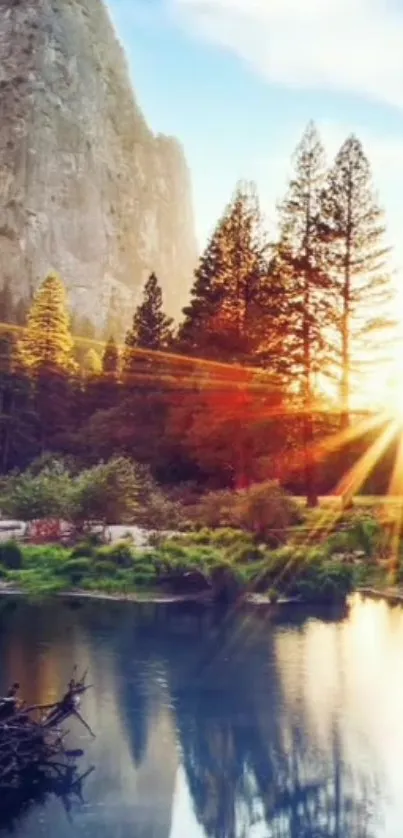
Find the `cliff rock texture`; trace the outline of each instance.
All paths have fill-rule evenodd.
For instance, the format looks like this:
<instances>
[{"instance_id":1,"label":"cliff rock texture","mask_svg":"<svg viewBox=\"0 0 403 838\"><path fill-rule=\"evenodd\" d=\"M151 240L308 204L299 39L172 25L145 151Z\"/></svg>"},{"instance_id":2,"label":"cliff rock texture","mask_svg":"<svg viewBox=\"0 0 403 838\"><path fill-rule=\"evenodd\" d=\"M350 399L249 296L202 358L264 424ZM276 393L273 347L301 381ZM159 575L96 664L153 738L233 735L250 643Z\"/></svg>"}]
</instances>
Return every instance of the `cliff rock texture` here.
<instances>
[{"instance_id":1,"label":"cliff rock texture","mask_svg":"<svg viewBox=\"0 0 403 838\"><path fill-rule=\"evenodd\" d=\"M14 304L30 298L32 291L50 270L56 270L66 282L73 310L101 327L105 326L111 307L125 318L132 314L142 285L151 270L156 272L162 285L168 313L176 316L185 302L197 256L189 173L180 144L171 137L153 135L136 104L123 51L102 0L0 0L0 285L10 287Z\"/></svg>"}]
</instances>

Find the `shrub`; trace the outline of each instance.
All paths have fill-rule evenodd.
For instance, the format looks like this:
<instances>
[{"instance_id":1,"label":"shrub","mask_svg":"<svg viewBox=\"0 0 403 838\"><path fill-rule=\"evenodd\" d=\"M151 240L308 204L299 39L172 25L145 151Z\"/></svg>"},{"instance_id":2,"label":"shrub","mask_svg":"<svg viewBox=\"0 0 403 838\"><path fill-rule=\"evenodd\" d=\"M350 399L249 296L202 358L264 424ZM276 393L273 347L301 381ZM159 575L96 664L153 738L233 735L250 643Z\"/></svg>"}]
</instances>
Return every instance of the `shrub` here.
<instances>
[{"instance_id":1,"label":"shrub","mask_svg":"<svg viewBox=\"0 0 403 838\"><path fill-rule=\"evenodd\" d=\"M257 539L264 541L270 540L274 531L276 540L283 541L285 537L285 531L290 527L301 521L301 516L299 508L292 498L284 492L277 482L271 481L262 484L258 484L238 493L238 501L237 518L240 526L254 534Z\"/></svg>"},{"instance_id":2,"label":"shrub","mask_svg":"<svg viewBox=\"0 0 403 838\"><path fill-rule=\"evenodd\" d=\"M352 539L358 549L362 549L368 557L372 557L381 546L382 534L380 523L374 519L358 519L354 524L351 533Z\"/></svg>"},{"instance_id":3,"label":"shrub","mask_svg":"<svg viewBox=\"0 0 403 838\"><path fill-rule=\"evenodd\" d=\"M176 531L186 529L186 517L183 509L180 503L172 501L164 495L164 493L153 486L136 511L133 522L142 527L154 530L172 530Z\"/></svg>"},{"instance_id":4,"label":"shrub","mask_svg":"<svg viewBox=\"0 0 403 838\"><path fill-rule=\"evenodd\" d=\"M3 510L8 514L18 519L26 521L43 518L68 518L70 509L70 477L66 471L46 468L42 472L33 474L29 471L17 476L11 477L8 482L6 499L3 503Z\"/></svg>"},{"instance_id":5,"label":"shrub","mask_svg":"<svg viewBox=\"0 0 403 838\"><path fill-rule=\"evenodd\" d=\"M284 541L286 536L286 530L293 525L301 522L301 513L297 504L280 486L276 481L270 481L252 486L247 489L232 492L228 490L208 493L198 505L197 512L198 520L205 526L215 528L219 527L246 531L252 534L256 540L269 541L276 543Z\"/></svg>"},{"instance_id":6,"label":"shrub","mask_svg":"<svg viewBox=\"0 0 403 838\"><path fill-rule=\"evenodd\" d=\"M74 546L71 551L71 557L74 558L87 557L87 558L95 556L98 545L93 543L92 539L85 539Z\"/></svg>"},{"instance_id":7,"label":"shrub","mask_svg":"<svg viewBox=\"0 0 403 838\"><path fill-rule=\"evenodd\" d=\"M243 582L241 574L230 564L223 563L217 565L210 570L210 579L212 587L213 596L216 601L226 603L233 602L239 598L243 590Z\"/></svg>"},{"instance_id":8,"label":"shrub","mask_svg":"<svg viewBox=\"0 0 403 838\"><path fill-rule=\"evenodd\" d=\"M295 577L289 591L292 596L299 596L306 601L318 603L329 603L341 601L353 590L355 579L354 568L350 565L341 564L337 562L320 562L312 561L303 566L299 575Z\"/></svg>"},{"instance_id":9,"label":"shrub","mask_svg":"<svg viewBox=\"0 0 403 838\"><path fill-rule=\"evenodd\" d=\"M106 463L101 463L80 473L73 481L71 489L71 517L79 526L91 519L100 520L111 524L119 522L131 522L139 505L142 487L141 467L127 459L122 457L113 459Z\"/></svg>"},{"instance_id":10,"label":"shrub","mask_svg":"<svg viewBox=\"0 0 403 838\"><path fill-rule=\"evenodd\" d=\"M6 569L13 570L19 570L23 565L23 554L20 546L14 541L8 541L0 545L0 562Z\"/></svg>"},{"instance_id":11,"label":"shrub","mask_svg":"<svg viewBox=\"0 0 403 838\"><path fill-rule=\"evenodd\" d=\"M85 577L91 574L93 567L91 559L82 557L80 558L72 558L65 562L60 568L59 573L69 581L73 586L79 584L83 579Z\"/></svg>"},{"instance_id":12,"label":"shrub","mask_svg":"<svg viewBox=\"0 0 403 838\"><path fill-rule=\"evenodd\" d=\"M118 571L118 566L114 563L106 560L104 561L98 561L93 565L93 573L98 577L115 577Z\"/></svg>"},{"instance_id":13,"label":"shrub","mask_svg":"<svg viewBox=\"0 0 403 838\"><path fill-rule=\"evenodd\" d=\"M279 593L276 589L272 588L268 591L268 596L270 603L275 604L278 602L279 598Z\"/></svg>"},{"instance_id":14,"label":"shrub","mask_svg":"<svg viewBox=\"0 0 403 838\"><path fill-rule=\"evenodd\" d=\"M132 545L127 542L120 542L111 546L106 546L99 548L96 552L96 559L98 560L111 562L121 567L131 567L133 563L133 559L134 555Z\"/></svg>"}]
</instances>

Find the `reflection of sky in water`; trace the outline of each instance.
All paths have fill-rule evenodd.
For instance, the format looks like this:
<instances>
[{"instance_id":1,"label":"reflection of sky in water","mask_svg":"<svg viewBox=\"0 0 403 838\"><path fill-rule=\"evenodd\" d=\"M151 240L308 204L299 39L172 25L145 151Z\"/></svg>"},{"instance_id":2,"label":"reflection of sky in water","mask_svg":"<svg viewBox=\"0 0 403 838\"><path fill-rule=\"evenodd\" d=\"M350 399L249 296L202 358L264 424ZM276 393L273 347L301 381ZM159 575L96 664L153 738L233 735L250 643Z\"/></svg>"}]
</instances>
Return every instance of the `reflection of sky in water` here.
<instances>
[{"instance_id":1,"label":"reflection of sky in water","mask_svg":"<svg viewBox=\"0 0 403 838\"><path fill-rule=\"evenodd\" d=\"M96 769L84 786L84 803L76 802L68 818L59 799L51 799L45 808L32 809L17 828L16 838L37 838L48 834L71 838L277 838L402 838L403 828L403 609L356 599L347 616L332 619L308 618L294 611L275 621L263 612L229 616L193 607L112 605L88 604L77 610L59 603L44 607L19 605L13 610L0 601L0 684L2 690L17 677L28 700L41 703L54 699L62 690L75 664L88 669L95 688L84 698L83 713L98 736L94 742L75 722L71 730L71 745L86 748L83 769L92 763Z\"/></svg>"}]
</instances>

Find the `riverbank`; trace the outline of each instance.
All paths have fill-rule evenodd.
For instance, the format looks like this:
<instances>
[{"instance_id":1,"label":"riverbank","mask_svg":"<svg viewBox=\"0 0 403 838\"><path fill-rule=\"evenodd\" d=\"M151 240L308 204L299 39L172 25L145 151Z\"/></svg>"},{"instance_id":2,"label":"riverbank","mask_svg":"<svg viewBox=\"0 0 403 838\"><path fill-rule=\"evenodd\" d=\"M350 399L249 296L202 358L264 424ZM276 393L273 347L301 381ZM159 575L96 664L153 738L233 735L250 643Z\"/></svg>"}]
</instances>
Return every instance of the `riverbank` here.
<instances>
[{"instance_id":1,"label":"riverbank","mask_svg":"<svg viewBox=\"0 0 403 838\"><path fill-rule=\"evenodd\" d=\"M138 604L176 604L195 603L208 605L214 602L213 598L210 593L190 594L162 594L157 592L108 594L101 591L68 590L55 592L52 597L71 600L85 600L105 602L130 602ZM295 604L301 604L301 600L294 598L280 597L275 603L267 596L250 593L241 597L242 603L259 607L287 606ZM0 583L0 597L10 597L27 598L27 591Z\"/></svg>"},{"instance_id":2,"label":"riverbank","mask_svg":"<svg viewBox=\"0 0 403 838\"><path fill-rule=\"evenodd\" d=\"M362 564L335 560L325 547L312 549L289 545L275 549L263 544L257 544L253 537L241 531L222 529L201 531L167 539L159 536L153 545L141 550L126 540L114 545L102 546L89 541L81 543L70 549L56 545L36 546L11 543L0 548L0 580L3 591L21 592L29 596L69 595L134 601L177 602L190 600L231 602L244 601L259 604L293 601L323 603L342 601L362 582Z\"/></svg>"}]
</instances>

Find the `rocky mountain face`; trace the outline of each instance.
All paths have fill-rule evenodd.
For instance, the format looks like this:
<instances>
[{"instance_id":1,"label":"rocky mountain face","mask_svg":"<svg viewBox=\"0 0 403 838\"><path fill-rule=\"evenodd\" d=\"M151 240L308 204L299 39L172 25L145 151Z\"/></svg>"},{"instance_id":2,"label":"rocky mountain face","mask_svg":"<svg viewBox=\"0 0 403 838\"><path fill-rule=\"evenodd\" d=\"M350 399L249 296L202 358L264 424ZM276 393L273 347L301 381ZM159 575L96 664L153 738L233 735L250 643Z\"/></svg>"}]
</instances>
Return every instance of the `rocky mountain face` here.
<instances>
[{"instance_id":1,"label":"rocky mountain face","mask_svg":"<svg viewBox=\"0 0 403 838\"><path fill-rule=\"evenodd\" d=\"M60 273L68 288L73 311L103 328L109 317L126 320L131 316L144 280L154 270L163 288L167 311L176 316L185 302L197 256L189 173L181 146L175 138L153 135L134 98L124 54L102 0L0 0L0 286L10 288L14 305L30 298L33 290L51 269Z\"/></svg>"}]
</instances>

